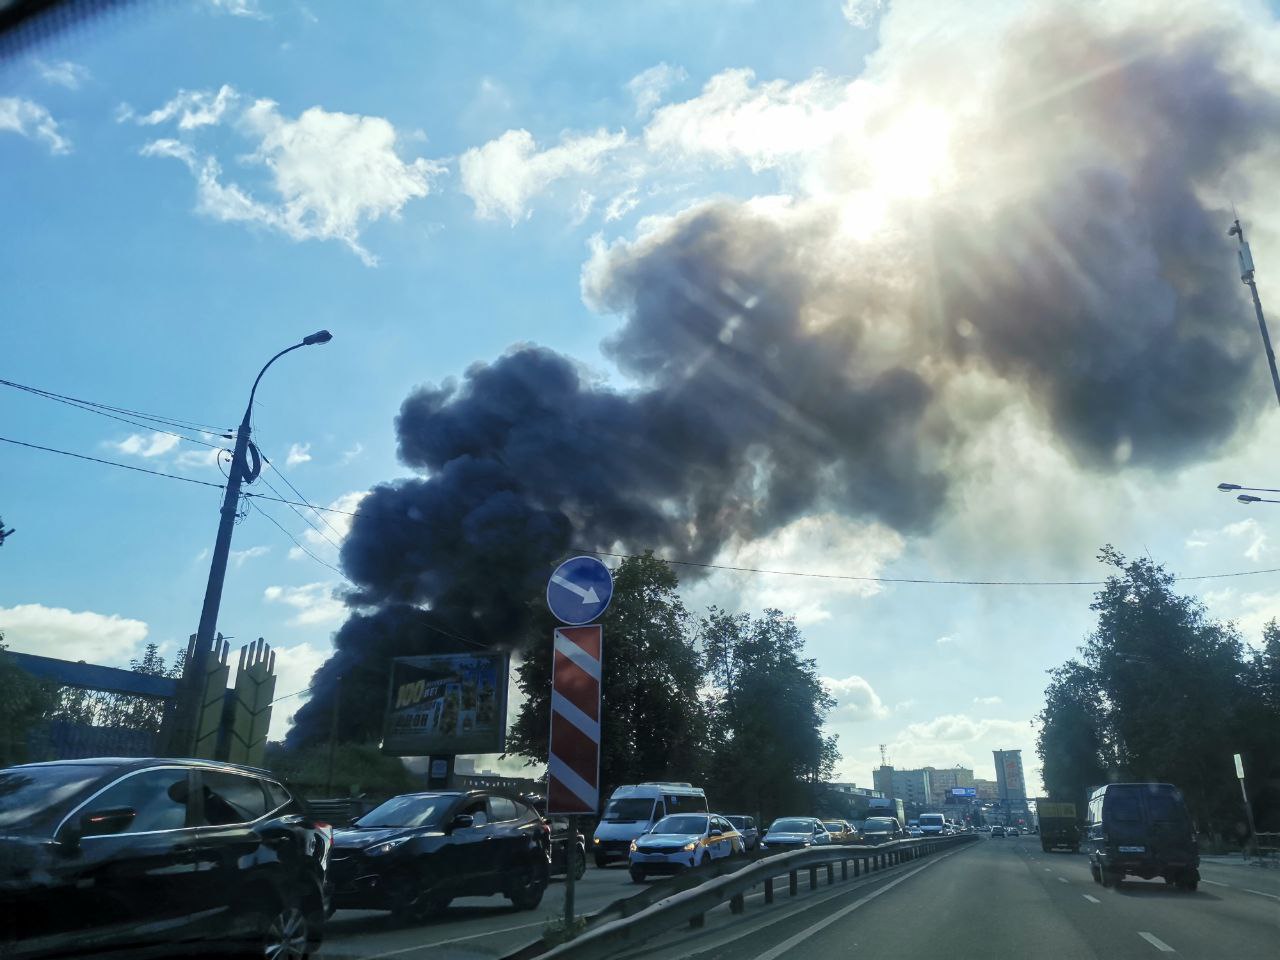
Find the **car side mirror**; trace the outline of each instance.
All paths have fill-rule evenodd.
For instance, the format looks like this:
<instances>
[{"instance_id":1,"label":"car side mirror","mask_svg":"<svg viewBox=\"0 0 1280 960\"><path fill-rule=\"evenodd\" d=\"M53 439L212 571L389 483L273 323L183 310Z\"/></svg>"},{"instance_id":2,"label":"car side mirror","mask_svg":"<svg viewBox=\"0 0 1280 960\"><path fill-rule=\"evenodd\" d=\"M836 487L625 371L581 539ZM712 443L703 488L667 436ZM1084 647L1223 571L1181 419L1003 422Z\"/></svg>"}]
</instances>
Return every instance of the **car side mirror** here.
<instances>
[{"instance_id":1,"label":"car side mirror","mask_svg":"<svg viewBox=\"0 0 1280 960\"><path fill-rule=\"evenodd\" d=\"M470 828L475 825L474 816L466 814L457 814L450 823L450 831Z\"/></svg>"},{"instance_id":2,"label":"car side mirror","mask_svg":"<svg viewBox=\"0 0 1280 960\"><path fill-rule=\"evenodd\" d=\"M90 811L81 816L76 833L80 837L110 835L118 833L127 828L136 817L136 810L130 807L112 807Z\"/></svg>"},{"instance_id":3,"label":"car side mirror","mask_svg":"<svg viewBox=\"0 0 1280 960\"><path fill-rule=\"evenodd\" d=\"M715 837L723 836L723 831L719 828L712 828L708 836Z\"/></svg>"}]
</instances>

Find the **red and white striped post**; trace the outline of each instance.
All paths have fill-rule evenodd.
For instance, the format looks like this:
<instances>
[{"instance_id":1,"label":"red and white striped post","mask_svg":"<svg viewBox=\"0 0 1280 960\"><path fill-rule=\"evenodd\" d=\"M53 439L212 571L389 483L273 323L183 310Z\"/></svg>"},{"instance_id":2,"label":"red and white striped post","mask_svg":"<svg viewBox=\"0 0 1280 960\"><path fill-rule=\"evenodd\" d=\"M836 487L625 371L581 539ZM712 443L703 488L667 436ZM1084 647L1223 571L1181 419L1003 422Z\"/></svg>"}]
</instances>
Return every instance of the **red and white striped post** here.
<instances>
[{"instance_id":1,"label":"red and white striped post","mask_svg":"<svg viewBox=\"0 0 1280 960\"><path fill-rule=\"evenodd\" d=\"M548 765L548 813L569 814L569 836L565 852L566 868L565 908L566 932L571 937L574 909L574 876L577 827L576 814L596 814L599 802L599 783L602 659L602 627L598 625L560 627L554 630L550 734Z\"/></svg>"}]
</instances>

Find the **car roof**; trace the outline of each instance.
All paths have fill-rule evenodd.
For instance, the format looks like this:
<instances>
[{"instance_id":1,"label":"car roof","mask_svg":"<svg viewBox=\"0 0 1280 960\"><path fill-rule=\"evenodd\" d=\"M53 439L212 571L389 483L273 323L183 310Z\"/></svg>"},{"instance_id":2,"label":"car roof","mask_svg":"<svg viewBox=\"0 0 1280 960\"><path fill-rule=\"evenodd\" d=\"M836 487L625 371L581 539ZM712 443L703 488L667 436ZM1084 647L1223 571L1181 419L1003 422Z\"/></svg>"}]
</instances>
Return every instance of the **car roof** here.
<instances>
[{"instance_id":1,"label":"car roof","mask_svg":"<svg viewBox=\"0 0 1280 960\"><path fill-rule=\"evenodd\" d=\"M231 769L280 780L279 775L265 768L198 758L179 758L157 757L138 758L116 757L99 757L97 758L80 758L40 762L19 765L20 768L45 768L61 766L114 766L122 769L135 768L142 768L159 765L212 769Z\"/></svg>"}]
</instances>

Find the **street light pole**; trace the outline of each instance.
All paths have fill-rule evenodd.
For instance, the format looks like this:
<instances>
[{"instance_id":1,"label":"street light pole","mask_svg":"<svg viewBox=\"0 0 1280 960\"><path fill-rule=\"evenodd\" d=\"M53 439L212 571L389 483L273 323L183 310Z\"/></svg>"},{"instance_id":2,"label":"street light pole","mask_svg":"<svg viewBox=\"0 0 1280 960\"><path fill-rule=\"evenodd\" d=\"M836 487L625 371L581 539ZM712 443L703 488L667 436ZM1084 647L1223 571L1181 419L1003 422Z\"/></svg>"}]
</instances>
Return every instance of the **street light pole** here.
<instances>
[{"instance_id":1,"label":"street light pole","mask_svg":"<svg viewBox=\"0 0 1280 960\"><path fill-rule=\"evenodd\" d=\"M327 343L333 338L327 330L321 330L276 354L262 367L253 384L247 406L236 436L204 598L192 657L184 672L187 686L185 702L178 705L179 717L174 736L170 743L170 753L189 756L194 753L198 729L197 720L207 659L214 639L228 560L233 529L238 510L242 482L253 483L261 470L261 459L250 441L252 410L257 387L266 371L274 362L287 353L305 346ZM251 450L253 465L248 464Z\"/></svg>"},{"instance_id":2,"label":"street light pole","mask_svg":"<svg viewBox=\"0 0 1280 960\"><path fill-rule=\"evenodd\" d=\"M1242 282L1249 287L1251 293L1257 319L1267 358L1272 379L1278 402L1280 402L1280 374L1266 324L1254 275L1255 271L1254 264L1249 245L1246 241L1240 221L1236 219L1228 231L1228 236L1237 236L1239 245L1238 254Z\"/></svg>"}]
</instances>

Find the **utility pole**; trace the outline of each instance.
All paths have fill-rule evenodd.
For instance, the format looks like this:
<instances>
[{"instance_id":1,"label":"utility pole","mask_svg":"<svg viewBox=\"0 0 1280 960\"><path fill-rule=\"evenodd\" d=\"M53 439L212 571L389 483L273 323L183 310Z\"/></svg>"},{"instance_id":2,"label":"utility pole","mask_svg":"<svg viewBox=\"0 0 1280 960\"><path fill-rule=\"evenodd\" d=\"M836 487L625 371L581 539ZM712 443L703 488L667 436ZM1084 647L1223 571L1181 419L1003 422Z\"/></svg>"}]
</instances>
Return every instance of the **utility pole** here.
<instances>
[{"instance_id":1,"label":"utility pole","mask_svg":"<svg viewBox=\"0 0 1280 960\"><path fill-rule=\"evenodd\" d=\"M1251 808L1247 793L1242 758L1240 754L1234 754L1233 758L1237 777L1239 781L1246 814L1247 822L1250 833L1250 843L1256 857L1260 854L1255 826Z\"/></svg>"},{"instance_id":2,"label":"utility pole","mask_svg":"<svg viewBox=\"0 0 1280 960\"><path fill-rule=\"evenodd\" d=\"M1269 366L1270 372L1278 402L1280 402L1280 374L1266 324L1254 275L1255 271L1254 264L1249 245L1245 239L1244 232L1239 219L1235 219L1228 231L1228 236L1237 236L1239 245L1238 254L1242 282L1250 289L1257 319Z\"/></svg>"},{"instance_id":3,"label":"utility pole","mask_svg":"<svg viewBox=\"0 0 1280 960\"><path fill-rule=\"evenodd\" d=\"M327 330L321 330L276 354L262 368L253 384L244 416L237 432L211 563L193 654L184 673L184 689L177 707L176 720L168 745L169 755L188 756L194 753L200 705L200 687L203 682L206 664L215 634L234 524L238 513L241 485L255 481L261 471L261 458L250 439L252 411L256 390L267 369L284 354L305 346L327 343L333 338Z\"/></svg>"}]
</instances>

